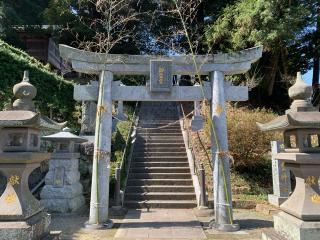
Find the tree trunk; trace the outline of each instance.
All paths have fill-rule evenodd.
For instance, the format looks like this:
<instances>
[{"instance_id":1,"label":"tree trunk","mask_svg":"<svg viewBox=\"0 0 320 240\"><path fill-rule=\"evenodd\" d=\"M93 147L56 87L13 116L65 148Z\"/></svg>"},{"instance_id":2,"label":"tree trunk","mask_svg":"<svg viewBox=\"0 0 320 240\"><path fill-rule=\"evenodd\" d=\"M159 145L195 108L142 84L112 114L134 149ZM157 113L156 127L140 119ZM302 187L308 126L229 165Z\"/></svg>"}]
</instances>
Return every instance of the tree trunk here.
<instances>
[{"instance_id":1,"label":"tree trunk","mask_svg":"<svg viewBox=\"0 0 320 240\"><path fill-rule=\"evenodd\" d=\"M276 75L278 68L279 64L279 54L277 53L275 53L272 58L271 63L270 73L270 77L268 81L268 86L267 90L268 96L271 96L273 94L273 90L275 82Z\"/></svg>"},{"instance_id":2,"label":"tree trunk","mask_svg":"<svg viewBox=\"0 0 320 240\"><path fill-rule=\"evenodd\" d=\"M319 84L319 66L320 68L319 61L319 56L320 58L319 54L317 57L316 54L313 60L313 71L312 86L315 87Z\"/></svg>"}]
</instances>

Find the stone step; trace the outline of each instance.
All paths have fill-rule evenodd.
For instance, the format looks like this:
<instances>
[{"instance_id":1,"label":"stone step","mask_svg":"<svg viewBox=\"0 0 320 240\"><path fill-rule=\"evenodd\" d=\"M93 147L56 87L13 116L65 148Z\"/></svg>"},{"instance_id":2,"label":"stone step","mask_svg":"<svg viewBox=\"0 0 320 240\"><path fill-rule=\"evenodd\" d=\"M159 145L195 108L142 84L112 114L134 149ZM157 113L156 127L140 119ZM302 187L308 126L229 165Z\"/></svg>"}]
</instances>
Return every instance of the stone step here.
<instances>
[{"instance_id":1,"label":"stone step","mask_svg":"<svg viewBox=\"0 0 320 240\"><path fill-rule=\"evenodd\" d=\"M185 167L189 168L189 163L187 161L183 162L170 162L164 161L166 162L131 162L131 166L132 168L145 167L168 167L166 168L173 167L180 167L184 168ZM167 160L166 158L165 160Z\"/></svg>"},{"instance_id":2,"label":"stone step","mask_svg":"<svg viewBox=\"0 0 320 240\"><path fill-rule=\"evenodd\" d=\"M138 136L145 137L165 137L169 138L176 137L182 137L182 135L181 131L179 132L166 133L162 133L146 132L140 132L139 131Z\"/></svg>"},{"instance_id":3,"label":"stone step","mask_svg":"<svg viewBox=\"0 0 320 240\"><path fill-rule=\"evenodd\" d=\"M145 116L145 118L139 119L139 125L142 125L151 123L155 123L159 124L166 125L172 124L179 123L178 118L177 116L169 116L165 118L160 116L156 116L157 120L155 121L154 117Z\"/></svg>"},{"instance_id":4,"label":"stone step","mask_svg":"<svg viewBox=\"0 0 320 240\"><path fill-rule=\"evenodd\" d=\"M173 139L175 140L170 139L166 140L167 139L143 139L145 140L138 139L140 140L136 140L135 147L135 149L140 146L141 147L146 147L144 146L153 147L185 147L184 141L181 139ZM177 151L172 151L175 152Z\"/></svg>"},{"instance_id":5,"label":"stone step","mask_svg":"<svg viewBox=\"0 0 320 240\"><path fill-rule=\"evenodd\" d=\"M149 152L151 151L145 152L146 151L142 152L134 152L133 157L136 158L152 158L156 157L165 158L173 158L180 157L187 158L186 152Z\"/></svg>"},{"instance_id":6,"label":"stone step","mask_svg":"<svg viewBox=\"0 0 320 240\"><path fill-rule=\"evenodd\" d=\"M127 184L127 186L143 186L162 185L166 185L173 186L171 185L177 186L181 186L192 185L193 183L191 179L156 179L130 179L129 177Z\"/></svg>"},{"instance_id":7,"label":"stone step","mask_svg":"<svg viewBox=\"0 0 320 240\"><path fill-rule=\"evenodd\" d=\"M166 127L163 129L181 129L179 121L178 123L170 124L165 124L153 123L149 123L139 124L139 127L144 128L153 128Z\"/></svg>"},{"instance_id":8,"label":"stone step","mask_svg":"<svg viewBox=\"0 0 320 240\"><path fill-rule=\"evenodd\" d=\"M195 193L188 193L174 192L176 193L170 192L148 192L150 193L145 192L143 193L126 193L125 196L125 200L135 200L139 201L144 200L195 200L196 198Z\"/></svg>"},{"instance_id":9,"label":"stone step","mask_svg":"<svg viewBox=\"0 0 320 240\"><path fill-rule=\"evenodd\" d=\"M155 133L166 134L166 133L170 134L177 133L181 134L181 129L179 128L174 129L160 128L154 128L152 129L138 129L137 132L139 134L146 134Z\"/></svg>"},{"instance_id":10,"label":"stone step","mask_svg":"<svg viewBox=\"0 0 320 240\"><path fill-rule=\"evenodd\" d=\"M139 127L144 128L159 128L159 127L167 129L172 129L170 128L177 129L181 129L180 122L176 122L174 123L147 123L139 124Z\"/></svg>"},{"instance_id":11,"label":"stone step","mask_svg":"<svg viewBox=\"0 0 320 240\"><path fill-rule=\"evenodd\" d=\"M173 186L163 185L152 185L150 186L128 186L126 190L126 193L135 193L154 192L185 192L194 193L194 188L192 185L188 186L184 186L182 185L178 186L174 185Z\"/></svg>"},{"instance_id":12,"label":"stone step","mask_svg":"<svg viewBox=\"0 0 320 240\"><path fill-rule=\"evenodd\" d=\"M135 153L144 152L149 152L166 153L177 152L181 152L185 154L186 154L186 150L184 146L180 145L182 146L177 147L173 147L157 146L138 146L134 149L136 150Z\"/></svg>"},{"instance_id":13,"label":"stone step","mask_svg":"<svg viewBox=\"0 0 320 240\"><path fill-rule=\"evenodd\" d=\"M134 151L129 173L125 196L125 206L131 208L191 208L196 207L196 198L193 185L184 141L180 125L176 103L168 103L164 102L158 103L144 103L141 104L139 116L139 120Z\"/></svg>"},{"instance_id":14,"label":"stone step","mask_svg":"<svg viewBox=\"0 0 320 240\"><path fill-rule=\"evenodd\" d=\"M182 135L176 136L165 136L149 135L137 135L136 139L138 140L136 141L158 140L169 140L174 141L176 140L183 141L183 137Z\"/></svg>"},{"instance_id":15,"label":"stone step","mask_svg":"<svg viewBox=\"0 0 320 240\"><path fill-rule=\"evenodd\" d=\"M170 149L185 147L185 144L183 142L181 143L174 142L170 143L162 143L146 142L142 143L142 142L138 144L137 145L138 149L139 147L146 148L172 148Z\"/></svg>"},{"instance_id":16,"label":"stone step","mask_svg":"<svg viewBox=\"0 0 320 240\"><path fill-rule=\"evenodd\" d=\"M150 118L142 116L142 117L139 118L139 125L148 123L149 125L149 123L164 124L172 123L172 125L175 121L179 120L179 118L174 116L167 116L167 119L166 119L162 117L156 117L156 119L154 118ZM158 112L159 114L159 111Z\"/></svg>"},{"instance_id":17,"label":"stone step","mask_svg":"<svg viewBox=\"0 0 320 240\"><path fill-rule=\"evenodd\" d=\"M169 156L163 155L165 156L149 156L143 157L135 156L132 161L133 162L172 162L179 162L188 163L188 160L186 156Z\"/></svg>"},{"instance_id":18,"label":"stone step","mask_svg":"<svg viewBox=\"0 0 320 240\"><path fill-rule=\"evenodd\" d=\"M180 209L184 209L193 208L197 206L196 201L194 200L178 200L180 201L174 200L147 200L145 201L125 201L125 206L129 208L138 208L136 209L143 208L165 208Z\"/></svg>"},{"instance_id":19,"label":"stone step","mask_svg":"<svg viewBox=\"0 0 320 240\"><path fill-rule=\"evenodd\" d=\"M262 234L262 238L260 239L265 240L286 240L288 239L278 233L272 228L273 229L263 229ZM312 239L310 238L309 238L310 240Z\"/></svg>"},{"instance_id":20,"label":"stone step","mask_svg":"<svg viewBox=\"0 0 320 240\"><path fill-rule=\"evenodd\" d=\"M189 173L129 173L129 178L134 179L191 179L191 174Z\"/></svg>"},{"instance_id":21,"label":"stone step","mask_svg":"<svg viewBox=\"0 0 320 240\"><path fill-rule=\"evenodd\" d=\"M136 140L137 147L138 145L153 144L164 144L162 143L171 144L184 144L183 138L169 139L164 138L156 139L152 138L152 139L147 138L143 139L144 138L140 138Z\"/></svg>"},{"instance_id":22,"label":"stone step","mask_svg":"<svg viewBox=\"0 0 320 240\"><path fill-rule=\"evenodd\" d=\"M138 167L140 168L134 167L136 168L131 168L130 172L133 173L190 173L190 168L188 167Z\"/></svg>"}]
</instances>

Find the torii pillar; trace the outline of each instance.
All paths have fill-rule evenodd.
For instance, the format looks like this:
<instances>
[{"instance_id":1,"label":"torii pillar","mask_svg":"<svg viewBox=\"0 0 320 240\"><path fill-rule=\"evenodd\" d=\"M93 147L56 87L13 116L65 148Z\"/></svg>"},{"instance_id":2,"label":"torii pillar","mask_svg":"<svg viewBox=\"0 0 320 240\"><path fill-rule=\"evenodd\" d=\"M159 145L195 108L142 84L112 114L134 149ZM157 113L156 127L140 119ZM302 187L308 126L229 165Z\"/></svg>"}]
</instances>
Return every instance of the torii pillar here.
<instances>
[{"instance_id":1,"label":"torii pillar","mask_svg":"<svg viewBox=\"0 0 320 240\"><path fill-rule=\"evenodd\" d=\"M224 73L219 71L210 72L210 78L212 85L211 118L212 116L211 133L211 141L212 161L214 164L214 171L213 175L214 185L214 200L215 222L212 222L211 226L221 231L231 232L239 230L239 225L234 223L233 219L232 200L230 177L230 172L228 146L227 123L226 115L224 87L225 83L224 78Z\"/></svg>"},{"instance_id":2,"label":"torii pillar","mask_svg":"<svg viewBox=\"0 0 320 240\"><path fill-rule=\"evenodd\" d=\"M108 71L102 71L100 74L99 93L97 110L94 147L93 168L92 175L97 177L92 178L90 209L89 221L87 222L86 227L91 228L111 228L113 225L112 221L108 219L109 197L109 188L110 166L111 147L112 125L112 108L111 87L113 79L113 74Z\"/></svg>"}]
</instances>

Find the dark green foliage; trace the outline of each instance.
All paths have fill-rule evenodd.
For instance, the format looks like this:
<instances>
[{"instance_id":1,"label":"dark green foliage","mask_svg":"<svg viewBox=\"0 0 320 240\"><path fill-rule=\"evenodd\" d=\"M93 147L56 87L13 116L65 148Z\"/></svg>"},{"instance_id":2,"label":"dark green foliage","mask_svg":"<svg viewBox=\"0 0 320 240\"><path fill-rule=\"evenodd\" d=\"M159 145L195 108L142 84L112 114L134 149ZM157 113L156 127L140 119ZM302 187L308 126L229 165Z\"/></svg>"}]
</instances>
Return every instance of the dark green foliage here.
<instances>
[{"instance_id":1,"label":"dark green foliage","mask_svg":"<svg viewBox=\"0 0 320 240\"><path fill-rule=\"evenodd\" d=\"M297 71L305 72L311 67L313 59L313 52L317 45L314 37L312 38L316 23L316 11L320 6L317 0L294 1L280 0L240 0L224 8L219 17L211 26L207 28L206 35L209 46L215 50L233 51L251 47L258 45L263 45L264 49L264 53L262 58L256 68L256 74L250 76L250 80L254 80L257 87L254 91L256 91L255 98L259 98L258 101L262 102L262 106L266 106L262 99L268 99L268 102L276 100L281 95L283 100L285 97L283 89L287 89L290 84L295 77ZM248 81L248 76L241 76L239 80ZM275 106L266 105L270 108ZM281 106L282 109L288 106Z\"/></svg>"},{"instance_id":2,"label":"dark green foliage","mask_svg":"<svg viewBox=\"0 0 320 240\"><path fill-rule=\"evenodd\" d=\"M2 0L0 3L0 37L7 42L17 47L24 49L24 43L20 40L16 31L16 28L20 28L23 26L27 29L38 29L39 31L41 25L45 24L45 21L43 17L43 12L48 4L49 0Z\"/></svg>"},{"instance_id":3,"label":"dark green foliage","mask_svg":"<svg viewBox=\"0 0 320 240\"><path fill-rule=\"evenodd\" d=\"M114 164L114 167L118 166L121 162L123 153L125 148L127 139L133 119L132 120L133 115L133 111L134 109L130 105L126 105L127 109L128 118L130 118L126 121L121 121L117 123L117 129L112 135L112 147L111 160L113 166Z\"/></svg>"},{"instance_id":4,"label":"dark green foliage","mask_svg":"<svg viewBox=\"0 0 320 240\"><path fill-rule=\"evenodd\" d=\"M111 147L112 145L111 154L111 160L110 183L110 194L112 197L114 193L115 171L116 167L120 167L121 162L124 151L126 151L125 158L126 160L128 156L131 146L131 138L129 142L128 140L128 145L126 146L127 139L130 131L131 129L132 121L134 121L133 117L134 113L134 107L130 105L126 105L126 113L128 117L128 121L122 121L117 123L117 130L112 134L112 138ZM121 186L126 178L126 174L125 169L127 165L127 163L125 160L124 165L124 169L122 169L121 176Z\"/></svg>"},{"instance_id":5,"label":"dark green foliage","mask_svg":"<svg viewBox=\"0 0 320 240\"><path fill-rule=\"evenodd\" d=\"M14 48L0 40L0 109L3 109L5 104L14 101L13 96L12 89L14 85L22 80L24 70L29 70L30 81L37 89L37 95L35 99L35 104L42 114L49 115L49 109L52 108L53 118L57 121L69 121L69 126L74 128L76 124L76 119L74 119L73 114L75 110L75 102L73 99L73 83L65 80L54 73L50 72L49 68L45 66L34 58L29 56L28 54L16 48Z\"/></svg>"}]
</instances>

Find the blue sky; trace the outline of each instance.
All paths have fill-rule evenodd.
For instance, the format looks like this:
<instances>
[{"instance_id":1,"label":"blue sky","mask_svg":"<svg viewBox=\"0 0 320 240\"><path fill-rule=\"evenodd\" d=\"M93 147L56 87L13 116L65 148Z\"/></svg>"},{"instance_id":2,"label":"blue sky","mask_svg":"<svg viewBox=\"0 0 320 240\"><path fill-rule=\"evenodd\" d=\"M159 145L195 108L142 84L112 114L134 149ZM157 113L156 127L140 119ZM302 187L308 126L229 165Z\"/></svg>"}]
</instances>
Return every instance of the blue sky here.
<instances>
[{"instance_id":1,"label":"blue sky","mask_svg":"<svg viewBox=\"0 0 320 240\"><path fill-rule=\"evenodd\" d=\"M310 70L305 74L302 76L303 80L307 83L311 85L312 83L312 69Z\"/></svg>"}]
</instances>

